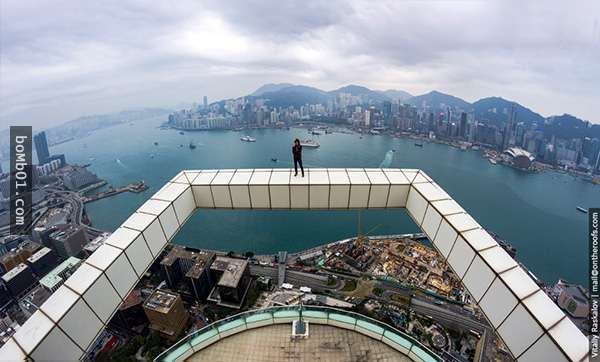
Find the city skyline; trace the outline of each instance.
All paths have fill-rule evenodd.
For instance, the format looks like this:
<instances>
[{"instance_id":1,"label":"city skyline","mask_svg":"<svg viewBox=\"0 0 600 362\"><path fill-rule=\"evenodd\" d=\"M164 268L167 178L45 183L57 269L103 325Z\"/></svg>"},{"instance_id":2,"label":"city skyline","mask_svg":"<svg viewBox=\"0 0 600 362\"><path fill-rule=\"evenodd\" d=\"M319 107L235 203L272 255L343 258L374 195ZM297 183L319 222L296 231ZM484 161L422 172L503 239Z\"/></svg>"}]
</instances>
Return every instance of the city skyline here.
<instances>
[{"instance_id":1,"label":"city skyline","mask_svg":"<svg viewBox=\"0 0 600 362\"><path fill-rule=\"evenodd\" d=\"M290 82L330 89L353 83L381 90L395 88L418 95L434 89L461 97L470 102L484 96L501 96L528 106L545 116L566 113L597 123L595 100L599 95L596 85L600 74L595 61L598 57L600 38L597 3L585 2L575 8L560 4L518 6L514 3L440 2L416 3L410 2L369 4L361 3L310 3L299 10L293 5L255 4L224 9L218 4L205 2L197 5L181 3L176 6L151 8L128 3L98 8L89 4L53 4L51 8L28 4L4 4L2 13L1 124L31 124L35 127L49 127L80 116L148 106L173 106L182 102L201 102L203 94L213 100L236 97L251 92L264 83Z\"/></svg>"}]
</instances>

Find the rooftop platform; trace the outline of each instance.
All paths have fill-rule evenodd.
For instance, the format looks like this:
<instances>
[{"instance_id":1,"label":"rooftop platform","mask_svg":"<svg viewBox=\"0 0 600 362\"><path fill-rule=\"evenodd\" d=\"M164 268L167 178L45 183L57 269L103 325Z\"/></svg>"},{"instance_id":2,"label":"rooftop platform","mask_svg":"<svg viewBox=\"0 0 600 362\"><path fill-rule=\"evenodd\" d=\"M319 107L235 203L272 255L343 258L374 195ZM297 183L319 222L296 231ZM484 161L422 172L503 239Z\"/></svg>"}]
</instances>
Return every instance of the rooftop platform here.
<instances>
[{"instance_id":1,"label":"rooftop platform","mask_svg":"<svg viewBox=\"0 0 600 362\"><path fill-rule=\"evenodd\" d=\"M299 306L286 306L250 311L216 322L188 336L158 357L156 361L166 362L191 361L247 361L260 362L293 361L329 361L333 362L358 361L408 361L431 362L440 360L436 355L410 337L386 324L355 313L326 307L304 307L302 315L304 320L310 324L310 332L308 338L291 340L291 325L299 316Z\"/></svg>"}]
</instances>

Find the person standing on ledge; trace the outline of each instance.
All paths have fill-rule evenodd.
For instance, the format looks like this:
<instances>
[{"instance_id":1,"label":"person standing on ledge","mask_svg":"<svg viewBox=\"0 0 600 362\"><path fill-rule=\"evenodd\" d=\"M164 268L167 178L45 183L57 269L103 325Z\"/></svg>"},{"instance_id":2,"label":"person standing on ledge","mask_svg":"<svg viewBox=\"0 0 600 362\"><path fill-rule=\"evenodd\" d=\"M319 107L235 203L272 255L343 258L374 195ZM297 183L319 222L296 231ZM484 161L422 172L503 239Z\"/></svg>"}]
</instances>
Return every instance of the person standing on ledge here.
<instances>
[{"instance_id":1,"label":"person standing on ledge","mask_svg":"<svg viewBox=\"0 0 600 362\"><path fill-rule=\"evenodd\" d=\"M293 157L294 161L295 175L296 177L298 174L298 165L299 165L301 169L302 177L304 177L304 172L303 168L301 155L302 151L302 147L299 139L295 139L294 141L294 145L292 148Z\"/></svg>"}]
</instances>

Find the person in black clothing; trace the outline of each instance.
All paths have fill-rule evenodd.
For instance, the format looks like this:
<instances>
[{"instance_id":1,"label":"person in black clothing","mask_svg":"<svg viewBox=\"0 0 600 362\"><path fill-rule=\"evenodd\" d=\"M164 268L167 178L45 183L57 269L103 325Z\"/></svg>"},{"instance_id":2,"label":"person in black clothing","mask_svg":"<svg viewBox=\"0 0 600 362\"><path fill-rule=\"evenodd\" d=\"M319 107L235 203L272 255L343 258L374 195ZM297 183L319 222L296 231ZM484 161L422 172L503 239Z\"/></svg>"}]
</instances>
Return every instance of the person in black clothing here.
<instances>
[{"instance_id":1,"label":"person in black clothing","mask_svg":"<svg viewBox=\"0 0 600 362\"><path fill-rule=\"evenodd\" d=\"M295 139L294 144L292 148L293 157L294 161L295 175L296 177L298 174L298 165L299 165L301 169L302 177L304 177L304 172L303 168L301 155L302 149L299 139Z\"/></svg>"}]
</instances>

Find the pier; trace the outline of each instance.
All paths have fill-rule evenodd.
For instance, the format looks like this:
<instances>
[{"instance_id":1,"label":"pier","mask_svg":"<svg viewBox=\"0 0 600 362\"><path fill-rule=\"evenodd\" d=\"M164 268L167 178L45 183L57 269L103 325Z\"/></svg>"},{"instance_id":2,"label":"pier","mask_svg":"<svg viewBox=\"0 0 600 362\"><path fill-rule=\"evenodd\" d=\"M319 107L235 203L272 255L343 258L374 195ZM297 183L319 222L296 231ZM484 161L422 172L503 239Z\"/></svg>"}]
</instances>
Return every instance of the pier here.
<instances>
[{"instance_id":1,"label":"pier","mask_svg":"<svg viewBox=\"0 0 600 362\"><path fill-rule=\"evenodd\" d=\"M145 191L148 187L143 180L139 182L133 183L128 184L128 185L116 188L111 187L107 190L96 194L86 196L82 196L81 199L83 203L87 203L99 200L105 198L117 195L124 192L128 192L139 193Z\"/></svg>"}]
</instances>

